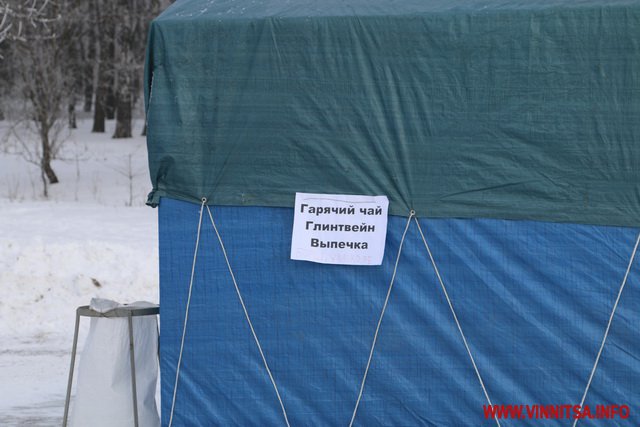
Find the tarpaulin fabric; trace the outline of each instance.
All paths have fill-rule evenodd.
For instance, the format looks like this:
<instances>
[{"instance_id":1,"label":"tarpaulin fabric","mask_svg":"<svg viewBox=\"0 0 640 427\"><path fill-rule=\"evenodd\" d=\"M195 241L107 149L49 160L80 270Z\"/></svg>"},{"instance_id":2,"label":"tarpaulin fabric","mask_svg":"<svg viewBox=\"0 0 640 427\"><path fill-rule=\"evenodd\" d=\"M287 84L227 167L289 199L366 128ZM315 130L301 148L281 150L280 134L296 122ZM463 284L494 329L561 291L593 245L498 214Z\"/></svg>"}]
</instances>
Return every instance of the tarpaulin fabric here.
<instances>
[{"instance_id":1,"label":"tarpaulin fabric","mask_svg":"<svg viewBox=\"0 0 640 427\"><path fill-rule=\"evenodd\" d=\"M155 205L162 196L197 202L204 196L214 205L292 207L295 191L314 193L388 195L392 214L405 215L413 208L420 217L498 218L629 226L640 226L640 0L583 1L569 0L462 0L448 1L330 0L324 1L244 0L181 0L170 7L151 24L147 61L146 84L150 171L154 187L148 202Z\"/></svg>"},{"instance_id":2,"label":"tarpaulin fabric","mask_svg":"<svg viewBox=\"0 0 640 427\"><path fill-rule=\"evenodd\" d=\"M633 249L638 230L628 228L487 219L421 219L421 223L493 404L572 405L579 404ZM385 258L381 267L331 266L289 259L293 210L289 208L240 207L215 207L211 208L244 299L293 426L346 426L351 417L380 311L384 301L406 218L390 216ZM484 418L483 406L486 401L414 223L408 231L389 303L381 328L355 426L493 426L496 422ZM173 426L207 426L214 425L269 426L285 425L278 402L243 313L219 245L205 211L174 413ZM163 425L168 423L199 218L199 205L163 197L159 208L161 328L162 411ZM640 265L635 261L585 404L630 405L629 419L603 420L580 419L579 426L636 426L640 409ZM556 426L559 420L517 420L518 425Z\"/></svg>"}]
</instances>

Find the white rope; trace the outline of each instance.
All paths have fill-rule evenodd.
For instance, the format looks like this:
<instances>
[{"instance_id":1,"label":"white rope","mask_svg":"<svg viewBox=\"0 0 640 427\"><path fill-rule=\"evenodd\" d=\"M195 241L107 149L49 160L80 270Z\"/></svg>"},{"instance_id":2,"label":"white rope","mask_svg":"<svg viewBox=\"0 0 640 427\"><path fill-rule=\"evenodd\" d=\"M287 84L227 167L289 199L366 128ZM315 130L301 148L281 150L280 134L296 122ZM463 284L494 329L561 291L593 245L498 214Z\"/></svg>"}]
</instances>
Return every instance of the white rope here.
<instances>
[{"instance_id":1,"label":"white rope","mask_svg":"<svg viewBox=\"0 0 640 427\"><path fill-rule=\"evenodd\" d=\"M209 206L206 206L207 211L219 242L230 274L238 297L255 342L257 346L264 365L274 389L282 411L286 425L288 427L290 426L287 414L277 386L273 376L254 328L240 291L231 266L228 257L225 247L220 234L214 220Z\"/></svg>"},{"instance_id":2,"label":"white rope","mask_svg":"<svg viewBox=\"0 0 640 427\"><path fill-rule=\"evenodd\" d=\"M388 304L395 279L398 265L404 242L411 220L416 213L412 210L407 221L400 243L391 279L381 313L378 321L365 370L361 383L357 400L353 412L349 425L349 427L352 427L357 413L362 396L366 380L372 359L382 321Z\"/></svg>"},{"instance_id":3,"label":"white rope","mask_svg":"<svg viewBox=\"0 0 640 427\"><path fill-rule=\"evenodd\" d=\"M172 426L178 386L181 365L185 339L187 327L189 311L191 299L198 251L200 238L203 213L204 207L206 203L206 198L202 198L202 203L200 209L198 227L195 247L189 285L187 302L185 311L184 322L178 361L177 363L171 408L168 427Z\"/></svg>"},{"instance_id":4,"label":"white rope","mask_svg":"<svg viewBox=\"0 0 640 427\"><path fill-rule=\"evenodd\" d=\"M633 250L622 282L609 318L603 338L594 364L592 369L579 406L582 408L589 390L602 353L607 339L614 316L629 275L640 241L640 235L639 233ZM579 418L576 418L573 423L573 427L576 426Z\"/></svg>"},{"instance_id":5,"label":"white rope","mask_svg":"<svg viewBox=\"0 0 640 427\"><path fill-rule=\"evenodd\" d=\"M488 404L492 407L493 405L476 364L467 341L460 324L444 283L442 279L427 241L417 218L414 218L426 249L437 277L447 301L457 327L476 374L479 381ZM497 425L501 427L498 417L494 417Z\"/></svg>"}]
</instances>

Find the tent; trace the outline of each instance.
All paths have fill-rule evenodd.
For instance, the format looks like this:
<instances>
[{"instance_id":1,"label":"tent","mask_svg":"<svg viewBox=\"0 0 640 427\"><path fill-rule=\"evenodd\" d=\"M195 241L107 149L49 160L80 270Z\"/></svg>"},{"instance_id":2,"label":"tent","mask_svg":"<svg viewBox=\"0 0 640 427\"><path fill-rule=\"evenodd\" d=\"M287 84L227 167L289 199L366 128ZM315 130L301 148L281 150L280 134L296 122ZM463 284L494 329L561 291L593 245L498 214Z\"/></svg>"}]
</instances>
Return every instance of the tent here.
<instances>
[{"instance_id":1,"label":"tent","mask_svg":"<svg viewBox=\"0 0 640 427\"><path fill-rule=\"evenodd\" d=\"M148 203L159 208L161 337L162 425L467 426L516 425L639 425L640 409L640 277L637 256L640 205L640 0L325 0L179 0L151 23L147 57L145 95L148 126L149 165L153 187ZM381 265L337 265L291 259L296 193L336 195L386 196L390 204ZM519 420L491 418L489 405L509 405L522 412ZM318 244L340 252L326 230L312 222ZM318 223L330 216L320 209Z\"/></svg>"}]
</instances>

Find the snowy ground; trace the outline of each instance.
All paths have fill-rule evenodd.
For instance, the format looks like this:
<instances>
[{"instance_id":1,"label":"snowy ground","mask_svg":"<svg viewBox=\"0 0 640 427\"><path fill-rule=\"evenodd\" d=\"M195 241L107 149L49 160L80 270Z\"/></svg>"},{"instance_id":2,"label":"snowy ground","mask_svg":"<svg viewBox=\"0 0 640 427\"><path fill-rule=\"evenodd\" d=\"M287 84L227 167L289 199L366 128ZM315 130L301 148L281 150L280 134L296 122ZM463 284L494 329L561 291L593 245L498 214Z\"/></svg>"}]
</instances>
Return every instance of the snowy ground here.
<instances>
[{"instance_id":1,"label":"snowy ground","mask_svg":"<svg viewBox=\"0 0 640 427\"><path fill-rule=\"evenodd\" d=\"M110 298L124 303L139 300L158 302L157 213L143 204L150 186L146 164L145 138L141 137L124 140L112 140L113 122L109 122L106 134L90 134L91 120L79 121L79 129L72 132L53 166L61 181L52 187L47 201L41 196L42 186L38 169L24 160L15 140L4 138L9 124L0 121L0 252L0 413L0 426L59 426L62 419L76 307L88 304L92 297ZM88 320L82 329L81 340L86 335ZM141 128L138 123L133 133L140 134Z\"/></svg>"}]
</instances>

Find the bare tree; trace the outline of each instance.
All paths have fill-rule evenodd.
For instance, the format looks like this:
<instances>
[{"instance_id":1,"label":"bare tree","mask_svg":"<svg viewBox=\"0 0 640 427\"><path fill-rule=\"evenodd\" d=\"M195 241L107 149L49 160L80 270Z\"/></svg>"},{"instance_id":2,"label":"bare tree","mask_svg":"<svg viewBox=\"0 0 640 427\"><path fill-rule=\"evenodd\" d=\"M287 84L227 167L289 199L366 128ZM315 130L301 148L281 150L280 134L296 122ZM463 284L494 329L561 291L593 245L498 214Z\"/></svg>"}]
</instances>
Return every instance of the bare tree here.
<instances>
[{"instance_id":1,"label":"bare tree","mask_svg":"<svg viewBox=\"0 0 640 427\"><path fill-rule=\"evenodd\" d=\"M12 113L17 110L13 105L22 100L23 111L13 113L22 117L17 126L20 130L20 146L26 159L40 168L44 195L48 196L48 186L59 181L52 165L64 140L62 131L67 113L70 127L75 127L75 101L83 98L85 111L89 109L94 98L94 132L105 132L105 118L111 117L115 106L117 120L114 138L130 137L132 133L132 117L135 105L141 94L144 54L149 23L171 0L0 0L0 91L12 104Z\"/></svg>"},{"instance_id":2,"label":"bare tree","mask_svg":"<svg viewBox=\"0 0 640 427\"><path fill-rule=\"evenodd\" d=\"M7 38L12 26L11 21L10 10L7 4L0 0L0 44Z\"/></svg>"},{"instance_id":3,"label":"bare tree","mask_svg":"<svg viewBox=\"0 0 640 427\"><path fill-rule=\"evenodd\" d=\"M35 32L41 32L44 37L50 35L51 27L60 20L60 16L52 16L51 13L53 1L49 0L0 0L0 43L6 40L16 40L25 41L29 35Z\"/></svg>"},{"instance_id":4,"label":"bare tree","mask_svg":"<svg viewBox=\"0 0 640 427\"><path fill-rule=\"evenodd\" d=\"M41 172L44 197L48 196L48 184L58 183L58 178L51 165L61 144L59 128L64 115L64 106L71 90L72 82L69 71L66 44L71 40L69 23L73 18L73 12L69 9L66 1L34 0L9 0L4 5L9 8L12 21L8 38L11 42L10 51L10 60L18 88L25 101L24 108L24 115L26 122L23 128L31 130L36 136L37 145L33 146L23 145L25 149L25 157L32 162L37 162Z\"/></svg>"},{"instance_id":5,"label":"bare tree","mask_svg":"<svg viewBox=\"0 0 640 427\"><path fill-rule=\"evenodd\" d=\"M12 140L18 144L13 151L19 155L27 162L34 165L39 168L42 185L42 195L46 198L49 194L49 185L58 182L58 180L53 169L49 167L49 173L53 173L54 181L43 166L48 155L50 161L57 157L66 138L64 132L66 128L63 120L57 120L49 130L46 137L46 143L42 143L41 139L42 127L38 122L28 119L23 119L15 122L11 128Z\"/></svg>"},{"instance_id":6,"label":"bare tree","mask_svg":"<svg viewBox=\"0 0 640 427\"><path fill-rule=\"evenodd\" d=\"M90 14L94 32L92 37L94 54L95 60L93 64L93 85L95 93L93 124L92 132L97 133L104 133L108 107L107 103L110 90L110 82L112 55L111 49L112 43L112 31L115 8L112 1L94 0L90 0L91 6Z\"/></svg>"},{"instance_id":7,"label":"bare tree","mask_svg":"<svg viewBox=\"0 0 640 427\"><path fill-rule=\"evenodd\" d=\"M119 174L125 177L128 181L129 193L128 197L128 201L125 202L125 206L129 207L133 206L134 198L134 182L135 178L136 178L144 173L144 169L135 170L133 166L133 159L134 153L130 153L124 160L125 160L123 164L117 167L110 168L115 171Z\"/></svg>"},{"instance_id":8,"label":"bare tree","mask_svg":"<svg viewBox=\"0 0 640 427\"><path fill-rule=\"evenodd\" d=\"M83 112L90 112L92 108L95 89L95 65L97 60L96 49L97 26L94 24L93 19L83 19L81 24L83 29L84 36L80 39L82 83ZM90 17L94 12L91 2L83 1L89 5L86 11L86 17Z\"/></svg>"},{"instance_id":9,"label":"bare tree","mask_svg":"<svg viewBox=\"0 0 640 427\"><path fill-rule=\"evenodd\" d=\"M115 50L114 69L116 96L116 127L113 138L127 138L132 136L132 113L142 88L142 78L144 63L144 56L149 22L159 12L161 5L160 0L118 0L118 11L123 15L116 22L114 34L114 46Z\"/></svg>"},{"instance_id":10,"label":"bare tree","mask_svg":"<svg viewBox=\"0 0 640 427\"><path fill-rule=\"evenodd\" d=\"M105 132L105 119L117 119L113 138L127 138L132 136L132 116L137 101L141 93L145 51L149 23L161 10L169 4L168 0L90 0L91 7L88 13L91 17L93 31L91 48L87 50L94 59L92 66L94 79L92 87L85 85L87 92L95 94L93 127L92 132Z\"/></svg>"}]
</instances>

